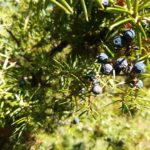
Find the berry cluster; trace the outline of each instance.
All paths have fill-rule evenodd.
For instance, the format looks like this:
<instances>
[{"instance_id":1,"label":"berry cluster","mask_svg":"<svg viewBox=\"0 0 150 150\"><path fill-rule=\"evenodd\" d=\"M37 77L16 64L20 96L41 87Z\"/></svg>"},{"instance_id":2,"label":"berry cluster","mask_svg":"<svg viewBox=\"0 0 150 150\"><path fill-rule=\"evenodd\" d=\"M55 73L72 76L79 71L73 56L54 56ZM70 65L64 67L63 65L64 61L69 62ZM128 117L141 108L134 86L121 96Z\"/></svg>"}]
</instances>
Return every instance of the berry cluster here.
<instances>
[{"instance_id":1,"label":"berry cluster","mask_svg":"<svg viewBox=\"0 0 150 150\"><path fill-rule=\"evenodd\" d=\"M115 37L114 36L113 43L117 49L118 48L125 47L131 43L135 37L135 32L131 29L127 29L125 30L120 33L120 34Z\"/></svg>"},{"instance_id":2,"label":"berry cluster","mask_svg":"<svg viewBox=\"0 0 150 150\"><path fill-rule=\"evenodd\" d=\"M131 29L132 26L129 22L128 27L127 27L124 29L117 35L113 38L112 42L115 49L116 50L120 50L122 49L124 51L117 51L122 53L123 56L118 58L112 59L110 59L106 53L100 53L97 57L97 62L101 64L100 70L100 74L105 75L111 75L115 76L120 74L126 77L125 82L122 82L129 85L133 88L138 89L143 87L143 83L142 80L139 79L139 75L145 73L146 69L146 65L145 65L143 60L140 61L127 59L129 58L125 56L131 56L132 53L129 53L134 51L131 51L136 49L135 48L134 46L132 50L132 46L131 46L136 35L133 29ZM95 76L92 79L91 77L92 83L92 92L96 95L98 95L102 93L102 88L99 83ZM105 6L109 4L107 0L105 2L105 0L101 2Z\"/></svg>"},{"instance_id":3,"label":"berry cluster","mask_svg":"<svg viewBox=\"0 0 150 150\"><path fill-rule=\"evenodd\" d=\"M141 74L145 73L146 69L145 67L146 67L144 63L144 61L140 61L135 63L135 65L133 62L126 60L128 59L123 58L119 58L116 60L109 60L109 57L104 53L100 53L97 58L98 59L98 63L101 63L101 68L100 72L104 75L108 75L113 74L113 72L117 75L119 75L121 72L128 77L127 81L129 81L129 85L132 87L141 88L143 87L143 83L142 81L137 79L137 77L140 73ZM95 94L94 90L93 91Z\"/></svg>"},{"instance_id":4,"label":"berry cluster","mask_svg":"<svg viewBox=\"0 0 150 150\"><path fill-rule=\"evenodd\" d=\"M144 61L137 61L139 62L128 60L123 57L118 58L114 60L109 58L107 54L105 53L100 53L97 57L97 62L101 64L100 74L105 75L117 75L121 74L126 76L126 82L124 82L128 84L133 88L138 89L143 87L143 83L142 80L138 79L140 74L141 74L145 73L146 69L146 64L145 66ZM129 28L122 31L122 32L113 38L113 42L114 46L116 49L126 47L128 47L134 39L135 37L135 32L131 29ZM98 80L94 77L93 79L92 77L92 90L94 94L98 95L102 93L102 89L99 84Z\"/></svg>"}]
</instances>

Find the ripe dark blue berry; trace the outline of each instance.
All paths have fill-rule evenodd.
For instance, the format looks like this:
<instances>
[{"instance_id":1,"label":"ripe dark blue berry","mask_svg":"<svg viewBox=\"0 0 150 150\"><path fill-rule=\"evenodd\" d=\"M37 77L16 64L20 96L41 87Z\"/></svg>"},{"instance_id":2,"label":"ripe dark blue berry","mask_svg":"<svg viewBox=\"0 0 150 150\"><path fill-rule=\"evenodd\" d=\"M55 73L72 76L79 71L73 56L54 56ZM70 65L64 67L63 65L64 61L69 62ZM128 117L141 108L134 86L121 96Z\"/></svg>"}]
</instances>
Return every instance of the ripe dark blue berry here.
<instances>
[{"instance_id":1,"label":"ripe dark blue berry","mask_svg":"<svg viewBox=\"0 0 150 150\"><path fill-rule=\"evenodd\" d=\"M136 87L138 88L142 88L143 86L143 81L142 80L138 80L137 84L136 82Z\"/></svg>"},{"instance_id":2,"label":"ripe dark blue berry","mask_svg":"<svg viewBox=\"0 0 150 150\"><path fill-rule=\"evenodd\" d=\"M102 3L104 6L108 6L109 4L109 0L102 0Z\"/></svg>"},{"instance_id":3,"label":"ripe dark blue berry","mask_svg":"<svg viewBox=\"0 0 150 150\"><path fill-rule=\"evenodd\" d=\"M129 41L129 44L135 37L135 33L132 29L128 29L126 30L125 30L122 32L123 36L124 40L125 39L127 45Z\"/></svg>"},{"instance_id":4,"label":"ripe dark blue berry","mask_svg":"<svg viewBox=\"0 0 150 150\"><path fill-rule=\"evenodd\" d=\"M99 63L103 63L107 61L108 60L108 56L104 53L100 53L97 57Z\"/></svg>"},{"instance_id":5,"label":"ripe dark blue berry","mask_svg":"<svg viewBox=\"0 0 150 150\"><path fill-rule=\"evenodd\" d=\"M124 69L128 67L128 63L126 59L124 58L118 58L116 62L115 63L115 67L119 68L120 69Z\"/></svg>"},{"instance_id":6,"label":"ripe dark blue berry","mask_svg":"<svg viewBox=\"0 0 150 150\"><path fill-rule=\"evenodd\" d=\"M144 61L139 61L141 62L137 62L134 66L133 69L135 73L144 73L146 71Z\"/></svg>"},{"instance_id":7,"label":"ripe dark blue berry","mask_svg":"<svg viewBox=\"0 0 150 150\"><path fill-rule=\"evenodd\" d=\"M74 124L78 124L80 121L81 120L77 117L75 117L72 122Z\"/></svg>"},{"instance_id":8,"label":"ripe dark blue berry","mask_svg":"<svg viewBox=\"0 0 150 150\"><path fill-rule=\"evenodd\" d=\"M20 82L18 83L20 88L23 88L25 85L25 81L26 80L22 79L18 81Z\"/></svg>"},{"instance_id":9,"label":"ripe dark blue berry","mask_svg":"<svg viewBox=\"0 0 150 150\"><path fill-rule=\"evenodd\" d=\"M101 72L106 75L108 75L112 73L113 69L113 68L111 64L103 64L101 68Z\"/></svg>"},{"instance_id":10,"label":"ripe dark blue berry","mask_svg":"<svg viewBox=\"0 0 150 150\"><path fill-rule=\"evenodd\" d=\"M113 43L116 47L123 47L124 44L122 43L124 43L123 40L122 36L119 35L115 37L114 36Z\"/></svg>"},{"instance_id":11,"label":"ripe dark blue berry","mask_svg":"<svg viewBox=\"0 0 150 150\"><path fill-rule=\"evenodd\" d=\"M148 25L146 20L142 20L141 23L142 27L144 28L148 27L146 26Z\"/></svg>"},{"instance_id":12,"label":"ripe dark blue berry","mask_svg":"<svg viewBox=\"0 0 150 150\"><path fill-rule=\"evenodd\" d=\"M93 85L99 84L99 81L96 79L94 79L92 83L93 83Z\"/></svg>"},{"instance_id":13,"label":"ripe dark blue berry","mask_svg":"<svg viewBox=\"0 0 150 150\"><path fill-rule=\"evenodd\" d=\"M93 93L97 95L102 94L102 89L99 84L94 84L92 90Z\"/></svg>"},{"instance_id":14,"label":"ripe dark blue berry","mask_svg":"<svg viewBox=\"0 0 150 150\"><path fill-rule=\"evenodd\" d=\"M131 83L130 84L131 88L132 87L142 88L143 86L143 81L142 80L138 80L137 83L134 84L133 82Z\"/></svg>"}]
</instances>

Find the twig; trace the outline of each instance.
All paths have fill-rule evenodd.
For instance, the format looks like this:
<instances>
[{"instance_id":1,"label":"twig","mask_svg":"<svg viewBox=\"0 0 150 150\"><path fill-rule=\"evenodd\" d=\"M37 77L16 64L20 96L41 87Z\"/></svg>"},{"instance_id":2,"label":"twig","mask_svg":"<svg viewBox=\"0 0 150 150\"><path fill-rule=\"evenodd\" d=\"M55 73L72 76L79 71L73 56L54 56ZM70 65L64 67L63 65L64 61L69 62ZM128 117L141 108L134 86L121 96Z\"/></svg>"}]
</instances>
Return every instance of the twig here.
<instances>
[{"instance_id":1,"label":"twig","mask_svg":"<svg viewBox=\"0 0 150 150\"><path fill-rule=\"evenodd\" d=\"M10 30L6 28L6 30L10 35L15 42L16 42L17 46L20 46L20 42L15 36L12 32L11 30L10 32Z\"/></svg>"}]
</instances>

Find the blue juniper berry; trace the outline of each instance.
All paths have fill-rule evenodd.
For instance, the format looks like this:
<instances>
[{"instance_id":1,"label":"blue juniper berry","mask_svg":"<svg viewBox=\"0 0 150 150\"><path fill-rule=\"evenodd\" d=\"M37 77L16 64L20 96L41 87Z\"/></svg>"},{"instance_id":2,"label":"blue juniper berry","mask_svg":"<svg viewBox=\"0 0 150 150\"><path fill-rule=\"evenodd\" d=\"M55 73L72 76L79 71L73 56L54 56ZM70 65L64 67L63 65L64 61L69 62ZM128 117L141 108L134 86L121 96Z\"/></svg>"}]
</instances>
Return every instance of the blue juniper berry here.
<instances>
[{"instance_id":1,"label":"blue juniper berry","mask_svg":"<svg viewBox=\"0 0 150 150\"><path fill-rule=\"evenodd\" d=\"M113 69L112 65L107 63L108 64L103 64L101 68L101 72L106 75L108 75L112 73Z\"/></svg>"},{"instance_id":2,"label":"blue juniper berry","mask_svg":"<svg viewBox=\"0 0 150 150\"><path fill-rule=\"evenodd\" d=\"M135 37L135 32L131 29L127 29L122 32L123 36L123 38L126 42L126 44L130 43Z\"/></svg>"},{"instance_id":3,"label":"blue juniper berry","mask_svg":"<svg viewBox=\"0 0 150 150\"><path fill-rule=\"evenodd\" d=\"M138 80L136 83L132 82L130 84L131 87L135 87L139 88L139 89L143 87L143 81L142 80Z\"/></svg>"},{"instance_id":4,"label":"blue juniper berry","mask_svg":"<svg viewBox=\"0 0 150 150\"><path fill-rule=\"evenodd\" d=\"M145 69L146 65L145 66L144 61L140 61L136 63L135 64L133 68L133 71L136 73L144 73L146 71L146 67Z\"/></svg>"},{"instance_id":5,"label":"blue juniper berry","mask_svg":"<svg viewBox=\"0 0 150 150\"><path fill-rule=\"evenodd\" d=\"M92 88L92 92L97 95L102 94L102 89L98 83L96 84L94 84Z\"/></svg>"},{"instance_id":6,"label":"blue juniper berry","mask_svg":"<svg viewBox=\"0 0 150 150\"><path fill-rule=\"evenodd\" d=\"M117 47L123 47L124 45L124 40L122 36L120 35L116 36L115 36L113 40L113 44Z\"/></svg>"},{"instance_id":7,"label":"blue juniper berry","mask_svg":"<svg viewBox=\"0 0 150 150\"><path fill-rule=\"evenodd\" d=\"M81 120L77 117L75 117L72 122L74 124L78 124L80 121Z\"/></svg>"},{"instance_id":8,"label":"blue juniper berry","mask_svg":"<svg viewBox=\"0 0 150 150\"><path fill-rule=\"evenodd\" d=\"M98 61L98 63L104 63L108 60L108 56L104 53L100 53L97 57Z\"/></svg>"},{"instance_id":9,"label":"blue juniper berry","mask_svg":"<svg viewBox=\"0 0 150 150\"><path fill-rule=\"evenodd\" d=\"M124 58L118 58L115 63L115 67L119 68L120 69L124 69L128 67L128 63L126 59Z\"/></svg>"},{"instance_id":10,"label":"blue juniper berry","mask_svg":"<svg viewBox=\"0 0 150 150\"><path fill-rule=\"evenodd\" d=\"M102 0L102 3L104 6L108 6L109 4L109 0Z\"/></svg>"}]
</instances>

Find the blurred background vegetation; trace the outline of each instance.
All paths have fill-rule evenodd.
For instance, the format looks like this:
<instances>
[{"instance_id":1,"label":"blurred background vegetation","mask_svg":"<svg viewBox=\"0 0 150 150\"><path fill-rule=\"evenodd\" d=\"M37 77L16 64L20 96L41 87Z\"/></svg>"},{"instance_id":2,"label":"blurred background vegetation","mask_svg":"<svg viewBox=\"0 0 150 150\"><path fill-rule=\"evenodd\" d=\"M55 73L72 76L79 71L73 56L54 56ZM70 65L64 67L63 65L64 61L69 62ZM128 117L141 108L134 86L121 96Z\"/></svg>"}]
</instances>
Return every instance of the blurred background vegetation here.
<instances>
[{"instance_id":1,"label":"blurred background vegetation","mask_svg":"<svg viewBox=\"0 0 150 150\"><path fill-rule=\"evenodd\" d=\"M150 29L150 0L119 0L109 1L109 5L106 7L101 0L0 0L0 98L0 146L2 150L24 150L28 149L35 150L116 150L128 150L146 150L150 149L150 132L149 128L150 120L150 92L149 85ZM124 83L127 77L123 75L115 76L113 75L107 76L99 74L100 66L97 62L96 56L101 52L105 52L113 60L122 56L132 61L145 60L147 71L145 74L137 76L145 81L143 89L135 89ZM121 32L121 31L129 26L136 32L136 37L129 47L125 47L120 49L115 49L112 41L113 37ZM92 84L90 78L95 75L99 81L103 91L102 95L97 96L91 92ZM131 51L129 55L125 52Z\"/></svg>"}]
</instances>

